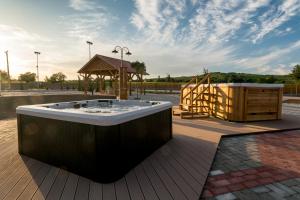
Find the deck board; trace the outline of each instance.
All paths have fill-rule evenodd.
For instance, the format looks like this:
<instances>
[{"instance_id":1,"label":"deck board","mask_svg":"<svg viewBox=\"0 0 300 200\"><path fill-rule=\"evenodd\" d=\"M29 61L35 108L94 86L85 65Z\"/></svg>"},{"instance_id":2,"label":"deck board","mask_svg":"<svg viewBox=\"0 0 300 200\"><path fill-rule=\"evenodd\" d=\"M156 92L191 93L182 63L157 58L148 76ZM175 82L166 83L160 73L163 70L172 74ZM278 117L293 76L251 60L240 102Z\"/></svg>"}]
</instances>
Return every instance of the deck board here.
<instances>
[{"instance_id":1,"label":"deck board","mask_svg":"<svg viewBox=\"0 0 300 200\"><path fill-rule=\"evenodd\" d=\"M46 198L48 200L53 200L60 199L61 195L66 183L67 179L70 173L64 170L60 169L58 174L48 194Z\"/></svg>"},{"instance_id":2,"label":"deck board","mask_svg":"<svg viewBox=\"0 0 300 200\"><path fill-rule=\"evenodd\" d=\"M142 166L143 165L138 165L134 170L142 191L145 198L145 199L154 200L159 200L159 199L153 187L153 186L149 180Z\"/></svg>"},{"instance_id":3,"label":"deck board","mask_svg":"<svg viewBox=\"0 0 300 200\"><path fill-rule=\"evenodd\" d=\"M131 195L131 199L134 200L140 200L145 199L139 184L136 176L134 172L134 170L132 170L125 176L128 188L129 191Z\"/></svg>"},{"instance_id":4,"label":"deck board","mask_svg":"<svg viewBox=\"0 0 300 200\"><path fill-rule=\"evenodd\" d=\"M35 178L39 170L40 169L42 168L42 164L41 163L36 161L32 167L28 169L14 186L8 193L5 197L4 199L7 200L13 199L17 199L25 189L32 179Z\"/></svg>"},{"instance_id":5,"label":"deck board","mask_svg":"<svg viewBox=\"0 0 300 200\"><path fill-rule=\"evenodd\" d=\"M38 172L36 176L32 179L18 198L18 199L23 200L28 200L32 198L35 192L40 185L43 181L46 176L50 170L50 166L48 165L44 165Z\"/></svg>"},{"instance_id":6,"label":"deck board","mask_svg":"<svg viewBox=\"0 0 300 200\"><path fill-rule=\"evenodd\" d=\"M160 156L155 156L155 157L153 160L161 165L168 175L180 189L182 192L187 198L188 199L197 199L198 196L196 192L192 190L192 189L189 185L179 173L167 162Z\"/></svg>"},{"instance_id":7,"label":"deck board","mask_svg":"<svg viewBox=\"0 0 300 200\"><path fill-rule=\"evenodd\" d=\"M79 177L77 188L75 196L75 198L73 199L78 200L88 200L89 196L90 180L82 177Z\"/></svg>"},{"instance_id":8,"label":"deck board","mask_svg":"<svg viewBox=\"0 0 300 200\"><path fill-rule=\"evenodd\" d=\"M120 200L130 200L130 195L128 190L127 185L125 178L121 178L120 180L116 181L115 185L116 195L117 199Z\"/></svg>"},{"instance_id":9,"label":"deck board","mask_svg":"<svg viewBox=\"0 0 300 200\"><path fill-rule=\"evenodd\" d=\"M35 163L36 162L32 159L30 159L26 165L26 167L22 167L22 165L21 165L17 168L11 173L14 176L8 175L6 180L2 182L0 189L0 199L4 199L5 197L15 185L21 178L25 173L26 171L27 170L32 167Z\"/></svg>"},{"instance_id":10,"label":"deck board","mask_svg":"<svg viewBox=\"0 0 300 200\"><path fill-rule=\"evenodd\" d=\"M103 185L99 183L94 182L92 181L90 185L89 200L102 200L102 189Z\"/></svg>"},{"instance_id":11,"label":"deck board","mask_svg":"<svg viewBox=\"0 0 300 200\"><path fill-rule=\"evenodd\" d=\"M153 186L153 188L158 196L161 198L159 199L164 199L169 200L173 199L170 193L163 182L162 181L153 168L147 161L144 161L142 164L146 174L148 177L150 181Z\"/></svg>"},{"instance_id":12,"label":"deck board","mask_svg":"<svg viewBox=\"0 0 300 200\"><path fill-rule=\"evenodd\" d=\"M103 200L116 200L116 196L115 187L114 183L109 183L111 184L103 184Z\"/></svg>"},{"instance_id":13,"label":"deck board","mask_svg":"<svg viewBox=\"0 0 300 200\"><path fill-rule=\"evenodd\" d=\"M68 178L65 186L61 196L61 199L70 200L68 199L73 200L76 192L79 176L75 174L71 173L70 174Z\"/></svg>"},{"instance_id":14,"label":"deck board","mask_svg":"<svg viewBox=\"0 0 300 200\"><path fill-rule=\"evenodd\" d=\"M46 199L47 196L54 182L56 177L57 177L59 170L59 169L55 167L51 167L50 171L49 172L45 178L42 183L38 188L32 198L33 200L37 200Z\"/></svg>"},{"instance_id":15,"label":"deck board","mask_svg":"<svg viewBox=\"0 0 300 200\"><path fill-rule=\"evenodd\" d=\"M300 117L294 115L286 117L282 121L270 122L238 123L232 123L214 119L183 120L177 117L173 118L173 139L160 148L129 172L121 179L113 183L107 184L97 183L77 175L55 167L18 154L17 149L17 128L15 119L5 120L0 120L0 199L32 199L36 200L45 199L73 199L108 200L151 199L155 200L160 199L168 200L177 199L186 199L193 200L199 198L220 140L223 135L253 133L294 128L300 128L299 122Z\"/></svg>"},{"instance_id":16,"label":"deck board","mask_svg":"<svg viewBox=\"0 0 300 200\"><path fill-rule=\"evenodd\" d=\"M168 174L162 167L159 163L152 158L153 159L149 159L151 164L155 170L156 172L170 192L171 196L176 200L183 200L187 199L183 192L180 189Z\"/></svg>"}]
</instances>

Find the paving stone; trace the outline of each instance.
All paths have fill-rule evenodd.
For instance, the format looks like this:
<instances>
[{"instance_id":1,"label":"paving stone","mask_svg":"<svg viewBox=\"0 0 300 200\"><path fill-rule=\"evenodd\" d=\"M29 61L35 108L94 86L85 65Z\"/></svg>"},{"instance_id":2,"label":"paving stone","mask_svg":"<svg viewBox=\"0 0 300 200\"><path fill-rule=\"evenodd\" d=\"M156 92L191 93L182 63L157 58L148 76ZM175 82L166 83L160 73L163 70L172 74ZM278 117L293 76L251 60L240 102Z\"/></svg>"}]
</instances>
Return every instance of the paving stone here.
<instances>
[{"instance_id":1,"label":"paving stone","mask_svg":"<svg viewBox=\"0 0 300 200\"><path fill-rule=\"evenodd\" d=\"M236 199L236 196L232 193L228 193L220 195L219 195L215 197L217 200L232 200Z\"/></svg>"},{"instance_id":2,"label":"paving stone","mask_svg":"<svg viewBox=\"0 0 300 200\"><path fill-rule=\"evenodd\" d=\"M284 196L279 194L275 192L269 192L268 194L273 197L273 199L277 200L281 200L285 199Z\"/></svg>"},{"instance_id":3,"label":"paving stone","mask_svg":"<svg viewBox=\"0 0 300 200\"><path fill-rule=\"evenodd\" d=\"M263 179L259 179L258 182L263 185L272 183L273 182L274 182L272 178L261 178Z\"/></svg>"},{"instance_id":4,"label":"paving stone","mask_svg":"<svg viewBox=\"0 0 300 200\"><path fill-rule=\"evenodd\" d=\"M211 183L217 187L230 185L230 182L227 180L222 179L224 180L213 181L215 182Z\"/></svg>"},{"instance_id":5,"label":"paving stone","mask_svg":"<svg viewBox=\"0 0 300 200\"><path fill-rule=\"evenodd\" d=\"M219 188L215 188L211 191L214 195L214 196L227 193L230 192L228 188L224 187L217 187Z\"/></svg>"},{"instance_id":6,"label":"paving stone","mask_svg":"<svg viewBox=\"0 0 300 200\"><path fill-rule=\"evenodd\" d=\"M230 191L234 192L232 191L239 191L245 189L245 186L242 184L238 184L240 183L236 184L231 184L227 187L231 190Z\"/></svg>"},{"instance_id":7,"label":"paving stone","mask_svg":"<svg viewBox=\"0 0 300 200\"><path fill-rule=\"evenodd\" d=\"M293 186L290 188L300 194L300 186Z\"/></svg>"},{"instance_id":8,"label":"paving stone","mask_svg":"<svg viewBox=\"0 0 300 200\"><path fill-rule=\"evenodd\" d=\"M257 199L260 197L258 195L250 190L241 190L243 191L239 191L244 195L243 199L249 199L254 200L252 199Z\"/></svg>"},{"instance_id":9,"label":"paving stone","mask_svg":"<svg viewBox=\"0 0 300 200\"><path fill-rule=\"evenodd\" d=\"M300 194L298 194L291 196L285 198L288 200L300 200Z\"/></svg>"},{"instance_id":10,"label":"paving stone","mask_svg":"<svg viewBox=\"0 0 300 200\"><path fill-rule=\"evenodd\" d=\"M276 183L272 184L283 190L289 195L292 195L296 194L296 191L292 190L286 186L280 183Z\"/></svg>"},{"instance_id":11,"label":"paving stone","mask_svg":"<svg viewBox=\"0 0 300 200\"><path fill-rule=\"evenodd\" d=\"M267 187L271 190L273 191L269 193L272 195L273 196L277 196L282 197L286 196L287 192L286 192L283 190L277 187L273 184L270 184L265 186Z\"/></svg>"},{"instance_id":12,"label":"paving stone","mask_svg":"<svg viewBox=\"0 0 300 200\"><path fill-rule=\"evenodd\" d=\"M243 183L247 188L252 188L257 186L260 184L256 181L247 181Z\"/></svg>"},{"instance_id":13,"label":"paving stone","mask_svg":"<svg viewBox=\"0 0 300 200\"><path fill-rule=\"evenodd\" d=\"M270 189L264 186L260 186L250 189L256 193L265 193L270 191Z\"/></svg>"},{"instance_id":14,"label":"paving stone","mask_svg":"<svg viewBox=\"0 0 300 200\"><path fill-rule=\"evenodd\" d=\"M300 141L299 132L294 133L294 135L287 132L272 134L264 134L249 136L241 136L222 139L214 162L212 171L215 170L222 170L227 177L223 178L231 183L225 187L234 194L237 198L242 200L247 199L253 200L258 199L268 200L269 199L300 199L298 195L300 195L300 164L299 160L300 150ZM219 196L226 194L224 190ZM224 186L220 186L222 191ZM216 179L220 181L224 179Z\"/></svg>"},{"instance_id":15,"label":"paving stone","mask_svg":"<svg viewBox=\"0 0 300 200\"><path fill-rule=\"evenodd\" d=\"M263 193L259 194L259 195L258 199L265 200L274 200L274 197L272 196L268 193Z\"/></svg>"},{"instance_id":16,"label":"paving stone","mask_svg":"<svg viewBox=\"0 0 300 200\"><path fill-rule=\"evenodd\" d=\"M294 180L298 182L300 185L300 178L295 178Z\"/></svg>"},{"instance_id":17,"label":"paving stone","mask_svg":"<svg viewBox=\"0 0 300 200\"><path fill-rule=\"evenodd\" d=\"M223 174L225 173L221 170L212 170L214 171L210 171L210 175L212 176L221 175L219 174Z\"/></svg>"}]
</instances>

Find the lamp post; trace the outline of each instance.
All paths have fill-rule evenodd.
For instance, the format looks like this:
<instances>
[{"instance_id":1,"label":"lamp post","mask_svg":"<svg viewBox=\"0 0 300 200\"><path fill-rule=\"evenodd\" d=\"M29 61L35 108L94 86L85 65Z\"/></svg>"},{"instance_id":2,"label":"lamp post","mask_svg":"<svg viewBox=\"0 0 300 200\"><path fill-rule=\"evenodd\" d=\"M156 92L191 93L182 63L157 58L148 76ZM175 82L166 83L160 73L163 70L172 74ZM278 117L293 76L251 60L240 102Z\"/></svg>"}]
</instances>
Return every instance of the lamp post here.
<instances>
[{"instance_id":1,"label":"lamp post","mask_svg":"<svg viewBox=\"0 0 300 200\"><path fill-rule=\"evenodd\" d=\"M2 72L1 74L2 71L0 69L0 95L1 97L2 89Z\"/></svg>"},{"instance_id":2,"label":"lamp post","mask_svg":"<svg viewBox=\"0 0 300 200\"><path fill-rule=\"evenodd\" d=\"M124 73L123 76L122 81L121 78L121 72L123 72L123 54L125 51L125 54L129 56L129 55L133 55L132 54L127 47L115 46L114 50L111 52L117 54L120 50L121 58L121 64L119 70L119 96L121 99L121 92L124 88L123 87L124 85L124 80L127 81L124 77ZM126 76L128 75L126 74L125 74ZM127 83L127 82L125 83L126 85ZM122 82L123 80L123 84Z\"/></svg>"},{"instance_id":3,"label":"lamp post","mask_svg":"<svg viewBox=\"0 0 300 200\"><path fill-rule=\"evenodd\" d=\"M9 64L8 55L8 51L9 50L5 51L7 64L7 68L8 82L8 88L10 91L11 86L10 75Z\"/></svg>"},{"instance_id":4,"label":"lamp post","mask_svg":"<svg viewBox=\"0 0 300 200\"><path fill-rule=\"evenodd\" d=\"M38 61L38 57L41 53L42 52L35 51L34 54L36 54L37 58L37 66L36 64L37 70L37 75L36 78L37 76L38 87L39 89L39 70Z\"/></svg>"},{"instance_id":5,"label":"lamp post","mask_svg":"<svg viewBox=\"0 0 300 200\"><path fill-rule=\"evenodd\" d=\"M88 43L89 49L89 59L91 59L91 51L90 46L94 44L93 43L89 41L86 41L87 45Z\"/></svg>"}]
</instances>

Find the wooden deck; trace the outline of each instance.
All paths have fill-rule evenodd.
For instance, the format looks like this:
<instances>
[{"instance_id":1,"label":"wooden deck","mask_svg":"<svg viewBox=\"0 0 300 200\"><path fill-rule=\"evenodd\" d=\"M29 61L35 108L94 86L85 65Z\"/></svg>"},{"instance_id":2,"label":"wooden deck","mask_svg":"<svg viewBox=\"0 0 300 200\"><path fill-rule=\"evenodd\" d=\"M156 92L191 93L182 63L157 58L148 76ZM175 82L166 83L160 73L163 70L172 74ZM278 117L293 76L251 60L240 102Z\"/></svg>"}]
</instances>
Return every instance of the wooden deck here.
<instances>
[{"instance_id":1,"label":"wooden deck","mask_svg":"<svg viewBox=\"0 0 300 200\"><path fill-rule=\"evenodd\" d=\"M244 123L232 123L214 119L184 120L174 117L173 124L174 138L132 170L121 179L114 183L108 184L100 184L61 169L43 163L25 156L20 156L17 152L17 135L16 120L14 119L0 121L0 199L110 199L168 199L198 199L200 196L216 151L219 142L222 135L234 134L296 128L300 128L299 122L300 118L296 117L284 116L284 120L274 122Z\"/></svg>"}]
</instances>

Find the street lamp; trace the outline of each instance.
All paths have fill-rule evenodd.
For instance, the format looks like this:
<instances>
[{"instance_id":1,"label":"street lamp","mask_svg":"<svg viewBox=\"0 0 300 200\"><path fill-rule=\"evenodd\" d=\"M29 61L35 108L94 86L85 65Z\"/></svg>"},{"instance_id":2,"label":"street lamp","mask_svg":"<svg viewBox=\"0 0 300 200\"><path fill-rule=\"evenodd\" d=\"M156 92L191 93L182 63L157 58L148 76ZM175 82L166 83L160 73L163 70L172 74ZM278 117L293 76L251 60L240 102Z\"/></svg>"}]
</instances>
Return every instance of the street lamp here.
<instances>
[{"instance_id":1,"label":"street lamp","mask_svg":"<svg viewBox=\"0 0 300 200\"><path fill-rule=\"evenodd\" d=\"M8 88L10 91L11 87L10 73L9 66L8 53L8 49L6 52L5 50L7 64L7 68L8 82Z\"/></svg>"},{"instance_id":2,"label":"street lamp","mask_svg":"<svg viewBox=\"0 0 300 200\"><path fill-rule=\"evenodd\" d=\"M1 97L2 89L2 72L1 74L2 71L0 69L0 95Z\"/></svg>"},{"instance_id":3,"label":"street lamp","mask_svg":"<svg viewBox=\"0 0 300 200\"><path fill-rule=\"evenodd\" d=\"M121 97L121 90L125 89L121 86L123 86L128 83L126 82L124 85L124 81L127 81L125 77L124 79L124 73L123 76L122 81L121 79L121 73L123 70L123 54L125 51L125 54L129 56L129 55L133 55L132 54L127 47L125 47L115 46L114 51L113 49L112 53L119 53L120 50L121 56L121 64L119 70L119 97ZM125 74L126 77L128 75L126 74ZM123 84L122 82L123 80Z\"/></svg>"},{"instance_id":4,"label":"street lamp","mask_svg":"<svg viewBox=\"0 0 300 200\"><path fill-rule=\"evenodd\" d=\"M37 76L38 88L39 86L39 71L38 67L39 69L38 62L38 57L41 53L42 52L35 51L34 54L36 54L37 58L37 66L36 64L37 70L37 75L36 78Z\"/></svg>"},{"instance_id":5,"label":"street lamp","mask_svg":"<svg viewBox=\"0 0 300 200\"><path fill-rule=\"evenodd\" d=\"M91 59L91 51L90 46L94 44L93 43L89 41L86 41L87 45L88 43L89 49L89 59Z\"/></svg>"}]
</instances>

